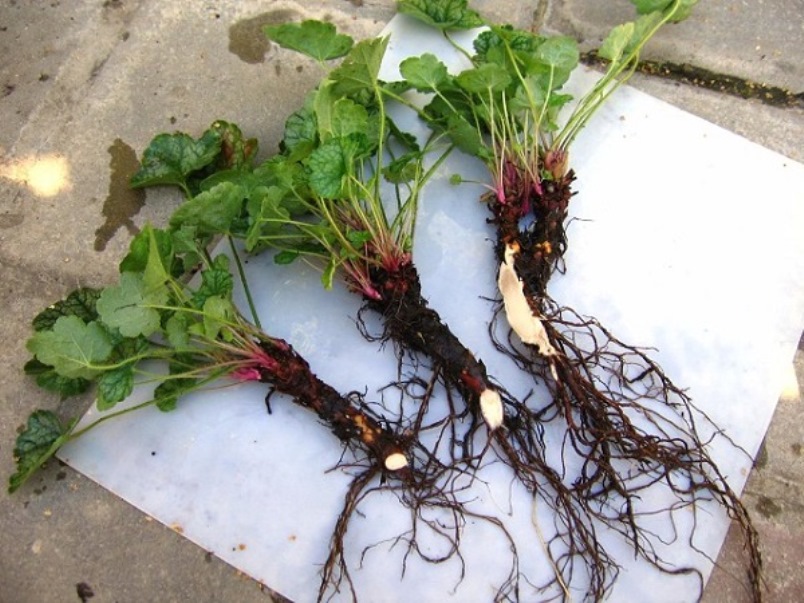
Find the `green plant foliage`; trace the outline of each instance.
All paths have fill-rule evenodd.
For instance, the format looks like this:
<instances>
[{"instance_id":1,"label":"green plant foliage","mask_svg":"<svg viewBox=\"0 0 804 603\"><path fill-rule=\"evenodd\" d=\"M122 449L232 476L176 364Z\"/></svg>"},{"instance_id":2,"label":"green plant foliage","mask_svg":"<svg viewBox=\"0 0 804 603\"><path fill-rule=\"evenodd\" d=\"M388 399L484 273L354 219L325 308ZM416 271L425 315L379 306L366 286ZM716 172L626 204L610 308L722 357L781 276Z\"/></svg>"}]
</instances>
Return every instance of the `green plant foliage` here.
<instances>
[{"instance_id":1,"label":"green plant foliage","mask_svg":"<svg viewBox=\"0 0 804 603\"><path fill-rule=\"evenodd\" d=\"M410 15L432 26L442 30L461 30L481 27L484 23L478 13L467 7L467 0L401 0L397 3L399 12Z\"/></svg>"},{"instance_id":2,"label":"green plant foliage","mask_svg":"<svg viewBox=\"0 0 804 603\"><path fill-rule=\"evenodd\" d=\"M341 57L347 54L352 47L354 42L352 38L346 35L337 33L334 24L313 20L306 20L301 23L289 23L267 26L263 30L269 39L283 47L302 53L320 62Z\"/></svg>"},{"instance_id":3,"label":"green plant foliage","mask_svg":"<svg viewBox=\"0 0 804 603\"><path fill-rule=\"evenodd\" d=\"M86 322L91 321L97 318L96 303L101 291L97 289L84 287L74 291L63 300L58 301L41 312L33 319L32 324L35 331L50 330L58 319L63 316L76 316Z\"/></svg>"},{"instance_id":4,"label":"green plant foliage","mask_svg":"<svg viewBox=\"0 0 804 603\"><path fill-rule=\"evenodd\" d=\"M221 152L222 138L220 132L210 128L197 140L183 133L163 134L156 136L144 152L140 168L132 177L130 183L133 188L162 185L177 185L188 193L191 191L190 176L213 163Z\"/></svg>"},{"instance_id":5,"label":"green plant foliage","mask_svg":"<svg viewBox=\"0 0 804 603\"><path fill-rule=\"evenodd\" d=\"M66 440L73 425L63 425L55 413L44 410L36 410L29 416L26 426L16 439L14 454L17 470L9 479L8 493L13 493L37 470L50 458Z\"/></svg>"},{"instance_id":6,"label":"green plant foliage","mask_svg":"<svg viewBox=\"0 0 804 603\"><path fill-rule=\"evenodd\" d=\"M62 316L55 322L52 329L36 332L27 344L27 348L41 363L51 366L62 376L72 379L80 378L91 379L97 375L100 370L98 366L110 356L113 348L112 339L106 330L97 322L86 323L76 316Z\"/></svg>"}]
</instances>

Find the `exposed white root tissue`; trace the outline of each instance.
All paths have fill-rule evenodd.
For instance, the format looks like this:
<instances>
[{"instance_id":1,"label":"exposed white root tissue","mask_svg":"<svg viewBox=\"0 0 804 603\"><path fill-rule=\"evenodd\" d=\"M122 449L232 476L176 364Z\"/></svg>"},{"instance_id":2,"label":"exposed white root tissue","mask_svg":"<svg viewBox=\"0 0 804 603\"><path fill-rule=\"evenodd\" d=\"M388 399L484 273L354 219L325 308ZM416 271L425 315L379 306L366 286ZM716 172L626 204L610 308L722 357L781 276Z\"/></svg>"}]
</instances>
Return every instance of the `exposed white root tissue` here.
<instances>
[{"instance_id":1,"label":"exposed white root tissue","mask_svg":"<svg viewBox=\"0 0 804 603\"><path fill-rule=\"evenodd\" d=\"M481 413L490 430L496 429L502 425L504 416L502 400L498 392L492 389L485 389L480 396L480 405Z\"/></svg>"},{"instance_id":2,"label":"exposed white root tissue","mask_svg":"<svg viewBox=\"0 0 804 603\"><path fill-rule=\"evenodd\" d=\"M392 471L397 471L408 466L408 461L404 454L400 453L392 453L385 458L384 464L387 470Z\"/></svg>"},{"instance_id":3,"label":"exposed white root tissue","mask_svg":"<svg viewBox=\"0 0 804 603\"><path fill-rule=\"evenodd\" d=\"M503 262L500 267L498 281L498 287L502 295L507 319L509 324L517 335L524 343L536 346L542 356L548 358L558 353L549 341L548 335L540 319L531 310L523 290L524 285L517 275L514 264L514 257L517 252L511 245L507 245Z\"/></svg>"}]
</instances>

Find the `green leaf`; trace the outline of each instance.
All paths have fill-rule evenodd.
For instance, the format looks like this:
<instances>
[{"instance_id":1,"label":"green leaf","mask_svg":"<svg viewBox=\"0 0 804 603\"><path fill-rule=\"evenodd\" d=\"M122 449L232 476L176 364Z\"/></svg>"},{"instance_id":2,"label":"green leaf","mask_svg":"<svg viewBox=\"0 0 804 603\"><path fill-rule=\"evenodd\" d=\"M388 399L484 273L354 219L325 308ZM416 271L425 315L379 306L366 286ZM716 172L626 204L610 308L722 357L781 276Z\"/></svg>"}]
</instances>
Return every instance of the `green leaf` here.
<instances>
[{"instance_id":1,"label":"green leaf","mask_svg":"<svg viewBox=\"0 0 804 603\"><path fill-rule=\"evenodd\" d=\"M198 289L193 293L192 300L193 306L199 309L203 308L207 299L211 297L216 296L227 299L231 298L234 280L229 268L229 258L221 254L215 258L211 267L204 270L201 274L202 282Z\"/></svg>"},{"instance_id":2,"label":"green leaf","mask_svg":"<svg viewBox=\"0 0 804 603\"><path fill-rule=\"evenodd\" d=\"M633 22L628 22L617 26L612 29L598 50L598 56L613 62L619 61L625 50L630 44L634 34L634 30L635 26Z\"/></svg>"},{"instance_id":3,"label":"green leaf","mask_svg":"<svg viewBox=\"0 0 804 603\"><path fill-rule=\"evenodd\" d=\"M37 385L45 390L54 392L60 394L62 399L81 394L88 390L92 382L86 379L80 378L67 378L58 374L53 367L42 363L34 357L24 365L24 373L35 378Z\"/></svg>"},{"instance_id":4,"label":"green leaf","mask_svg":"<svg viewBox=\"0 0 804 603\"><path fill-rule=\"evenodd\" d=\"M698 0L680 0L678 7L670 20L673 22L677 22L682 21L689 17L692 11L693 7L697 4Z\"/></svg>"},{"instance_id":5,"label":"green leaf","mask_svg":"<svg viewBox=\"0 0 804 603\"><path fill-rule=\"evenodd\" d=\"M370 232L363 230L349 230L346 235L347 239L352 246L359 249L361 248L373 238Z\"/></svg>"},{"instance_id":6,"label":"green leaf","mask_svg":"<svg viewBox=\"0 0 804 603\"><path fill-rule=\"evenodd\" d=\"M156 407L163 412L169 412L176 409L180 397L196 388L197 384L197 380L178 377L161 382L154 392L154 400L156 400Z\"/></svg>"},{"instance_id":7,"label":"green leaf","mask_svg":"<svg viewBox=\"0 0 804 603\"><path fill-rule=\"evenodd\" d=\"M232 321L235 311L231 301L218 296L213 296L206 299L203 308L203 329L205 336L212 340L217 339L224 326Z\"/></svg>"},{"instance_id":8,"label":"green leaf","mask_svg":"<svg viewBox=\"0 0 804 603\"><path fill-rule=\"evenodd\" d=\"M121 335L125 337L149 336L160 329L160 311L150 306L155 305L164 305L167 301L166 290L161 293L148 290L141 274L126 272L120 276L119 285L110 287L104 290L97 305L101 319L108 327L118 329Z\"/></svg>"},{"instance_id":9,"label":"green leaf","mask_svg":"<svg viewBox=\"0 0 804 603\"><path fill-rule=\"evenodd\" d=\"M516 29L509 25L495 26L480 33L474 41L473 46L478 59L486 61L490 59L489 54L493 49L508 48L515 51L521 51L527 53L531 53L543 42L545 38L524 30Z\"/></svg>"},{"instance_id":10,"label":"green leaf","mask_svg":"<svg viewBox=\"0 0 804 603\"><path fill-rule=\"evenodd\" d=\"M420 153L414 152L407 153L395 159L383 167L383 175L387 181L395 184L399 184L413 181L420 173Z\"/></svg>"},{"instance_id":11,"label":"green leaf","mask_svg":"<svg viewBox=\"0 0 804 603\"><path fill-rule=\"evenodd\" d=\"M538 60L549 66L561 71L571 71L578 65L579 61L580 55L577 43L574 39L567 36L555 36L546 39L536 50L536 56Z\"/></svg>"},{"instance_id":12,"label":"green leaf","mask_svg":"<svg viewBox=\"0 0 804 603\"><path fill-rule=\"evenodd\" d=\"M315 114L312 107L312 95L306 101L303 107L295 112L285 121L284 136L279 148L293 160L299 160L309 155L317 141L318 128Z\"/></svg>"},{"instance_id":13,"label":"green leaf","mask_svg":"<svg viewBox=\"0 0 804 603\"><path fill-rule=\"evenodd\" d=\"M194 226L199 234L217 234L232 233L236 232L235 222L242 212L245 198L245 190L240 186L227 182L223 182L209 190L200 193L180 206L173 214L170 219L171 229L177 229L184 226Z\"/></svg>"},{"instance_id":14,"label":"green leaf","mask_svg":"<svg viewBox=\"0 0 804 603\"><path fill-rule=\"evenodd\" d=\"M646 14L652 12L663 10L671 5L675 0L630 0L632 4L634 4L639 14Z\"/></svg>"},{"instance_id":15,"label":"green leaf","mask_svg":"<svg viewBox=\"0 0 804 603\"><path fill-rule=\"evenodd\" d=\"M332 255L330 258L323 272L322 271L321 281L324 288L328 290L332 289L333 284L336 271L339 263L336 256Z\"/></svg>"},{"instance_id":16,"label":"green leaf","mask_svg":"<svg viewBox=\"0 0 804 603\"><path fill-rule=\"evenodd\" d=\"M449 78L449 74L446 65L439 60L434 54L427 53L417 57L410 57L406 59L400 64L399 69L401 74L417 91L424 92L428 92L436 90Z\"/></svg>"},{"instance_id":17,"label":"green leaf","mask_svg":"<svg viewBox=\"0 0 804 603\"><path fill-rule=\"evenodd\" d=\"M286 265L290 264L294 261L301 255L301 251L297 250L283 250L275 254L274 259L274 263L278 265Z\"/></svg>"},{"instance_id":18,"label":"green leaf","mask_svg":"<svg viewBox=\"0 0 804 603\"><path fill-rule=\"evenodd\" d=\"M352 134L367 133L369 129L369 117L368 112L365 107L356 103L352 100L348 98L341 98L336 101L333 106L331 128L331 134L335 137L346 137Z\"/></svg>"},{"instance_id":19,"label":"green leaf","mask_svg":"<svg viewBox=\"0 0 804 603\"><path fill-rule=\"evenodd\" d=\"M370 130L377 130L376 126L369 126L369 117L367 109L350 98L338 98L332 93L332 84L326 83L319 87L313 103L313 107L318 130L318 135L321 142L325 142L332 138L345 137L350 135L360 133L368 134Z\"/></svg>"},{"instance_id":20,"label":"green leaf","mask_svg":"<svg viewBox=\"0 0 804 603\"><path fill-rule=\"evenodd\" d=\"M17 470L9 479L8 493L13 493L37 470L68 440L73 424L65 426L52 411L38 410L29 415L25 429L17 436L14 451Z\"/></svg>"},{"instance_id":21,"label":"green leaf","mask_svg":"<svg viewBox=\"0 0 804 603\"><path fill-rule=\"evenodd\" d=\"M59 375L72 379L79 378L92 379L100 372L96 365L106 360L111 353L113 348L110 336L103 327L96 322L85 323L76 316L63 316L56 321L51 330L37 332L27 342L27 349L42 363L53 367Z\"/></svg>"},{"instance_id":22,"label":"green leaf","mask_svg":"<svg viewBox=\"0 0 804 603\"><path fill-rule=\"evenodd\" d=\"M32 321L32 325L35 331L51 330L57 320L63 316L76 316L85 322L90 322L97 318L96 303L101 291L93 288L79 288L69 294L66 298L55 303L38 314Z\"/></svg>"},{"instance_id":23,"label":"green leaf","mask_svg":"<svg viewBox=\"0 0 804 603\"><path fill-rule=\"evenodd\" d=\"M249 167L258 150L258 141L254 138L246 139L237 125L222 120L218 120L211 125L211 130L218 133L221 139L220 152L218 159L217 170L224 170L231 169L240 170Z\"/></svg>"},{"instance_id":24,"label":"green leaf","mask_svg":"<svg viewBox=\"0 0 804 603\"><path fill-rule=\"evenodd\" d=\"M378 74L389 39L386 37L363 40L355 45L342 64L331 72L328 77L333 81L332 87L333 93L337 96L349 96L368 91L373 94L378 85Z\"/></svg>"},{"instance_id":25,"label":"green leaf","mask_svg":"<svg viewBox=\"0 0 804 603\"><path fill-rule=\"evenodd\" d=\"M141 167L131 178L130 185L135 188L159 185L178 185L188 191L188 177L193 173L211 164L219 155L222 142L220 132L208 129L197 141L185 133L161 134L155 137L144 152Z\"/></svg>"},{"instance_id":26,"label":"green leaf","mask_svg":"<svg viewBox=\"0 0 804 603\"><path fill-rule=\"evenodd\" d=\"M246 237L246 249L252 251L259 245L264 237L274 238L281 233L291 218L290 212L284 207L285 191L279 187L272 186L259 198L252 199L248 205L248 211L253 220Z\"/></svg>"},{"instance_id":27,"label":"green leaf","mask_svg":"<svg viewBox=\"0 0 804 603\"><path fill-rule=\"evenodd\" d=\"M165 304L169 298L168 284L172 279L168 267L173 260L172 239L168 233L146 226L144 231L148 233L150 243L148 257L142 276L146 294L150 302L156 304Z\"/></svg>"},{"instance_id":28,"label":"green leaf","mask_svg":"<svg viewBox=\"0 0 804 603\"><path fill-rule=\"evenodd\" d=\"M132 238L127 254L120 263L119 272L144 272L148 265L153 243L157 246L158 253L162 260L163 265L170 265L174 257L173 242L173 237L171 233L146 225L139 233Z\"/></svg>"},{"instance_id":29,"label":"green leaf","mask_svg":"<svg viewBox=\"0 0 804 603\"><path fill-rule=\"evenodd\" d=\"M280 25L266 26L263 30L268 38L281 46L304 54L320 62L341 57L347 54L353 46L354 41L350 36L337 33L335 26L331 23L314 20L306 20L301 23L288 23Z\"/></svg>"},{"instance_id":30,"label":"green leaf","mask_svg":"<svg viewBox=\"0 0 804 603\"><path fill-rule=\"evenodd\" d=\"M189 328L191 321L187 313L176 312L165 322L165 333L171 346L178 350L186 350L190 348L190 339Z\"/></svg>"},{"instance_id":31,"label":"green leaf","mask_svg":"<svg viewBox=\"0 0 804 603\"><path fill-rule=\"evenodd\" d=\"M462 72L456 78L456 82L460 87L468 92L476 94L481 94L491 91L503 91L511 82L511 77L509 73L498 65L490 63L484 63L476 67Z\"/></svg>"},{"instance_id":32,"label":"green leaf","mask_svg":"<svg viewBox=\"0 0 804 603\"><path fill-rule=\"evenodd\" d=\"M341 196L343 179L348 173L347 161L340 139L331 139L317 148L310 156L307 163L309 170L309 183L314 192L322 198L337 198Z\"/></svg>"},{"instance_id":33,"label":"green leaf","mask_svg":"<svg viewBox=\"0 0 804 603\"><path fill-rule=\"evenodd\" d=\"M524 80L524 84L517 87L516 92L510 101L509 106L513 112L539 113L547 101L548 93L546 89L547 83L540 77L530 76Z\"/></svg>"},{"instance_id":34,"label":"green leaf","mask_svg":"<svg viewBox=\"0 0 804 603\"><path fill-rule=\"evenodd\" d=\"M134 376L134 363L129 363L105 373L98 379L98 395L96 404L99 411L103 412L112 408L118 403L122 401L130 395L133 390Z\"/></svg>"},{"instance_id":35,"label":"green leaf","mask_svg":"<svg viewBox=\"0 0 804 603\"><path fill-rule=\"evenodd\" d=\"M467 0L399 0L398 5L399 12L410 15L427 24L442 30L459 29L472 29L483 25L483 19L474 11L467 8Z\"/></svg>"}]
</instances>

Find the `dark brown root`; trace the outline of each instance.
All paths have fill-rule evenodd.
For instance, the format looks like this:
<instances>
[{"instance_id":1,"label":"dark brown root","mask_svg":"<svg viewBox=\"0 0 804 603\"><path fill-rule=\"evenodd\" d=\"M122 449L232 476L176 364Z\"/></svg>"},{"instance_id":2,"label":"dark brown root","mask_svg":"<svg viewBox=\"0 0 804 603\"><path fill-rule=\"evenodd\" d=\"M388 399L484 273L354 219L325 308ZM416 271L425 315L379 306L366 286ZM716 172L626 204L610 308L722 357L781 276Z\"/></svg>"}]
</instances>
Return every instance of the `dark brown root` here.
<instances>
[{"instance_id":1,"label":"dark brown root","mask_svg":"<svg viewBox=\"0 0 804 603\"><path fill-rule=\"evenodd\" d=\"M330 541L330 551L322 569L318 601L329 601L339 594L345 594L354 601L359 600L349 563L346 542L347 532L355 514L361 515L360 506L373 496L393 495L409 515L409 529L389 539L383 539L365 546L360 555L360 566L373 549L384 546L390 549L400 546L404 547L400 579L405 575L409 559L414 557L430 564L440 565L452 561L457 568L455 589L465 577L465 564L461 549L461 537L469 519L489 525L500 535L510 551L510 563L507 574L498 586L494 601L519 601L519 558L514 540L501 521L494 517L470 511L461 495L471 496L470 489L475 480L473 473L457 465L442 462L435 453L445 447L445 435L449 433L449 424L443 421L425 423L424 418L436 380L426 383L416 379L415 387L423 387L418 412L405 430L429 438L429 446L423 446L413 437L408 452L411 464L403 470L389 474L369 459L350 465L355 474L344 498L344 505L335 525ZM400 388L409 396L412 388L410 383L403 383Z\"/></svg>"},{"instance_id":2,"label":"dark brown root","mask_svg":"<svg viewBox=\"0 0 804 603\"><path fill-rule=\"evenodd\" d=\"M363 447L380 467L393 471L396 465L390 464L401 456L406 458L410 442L408 437L396 435L383 427L378 419L365 409L356 405L354 400L342 395L315 375L306 360L296 353L290 345L283 341L274 339L269 342L262 342L260 346L266 356L266 366L260 367L261 381L271 384L276 390L291 396L296 403L314 411L340 440L350 445Z\"/></svg>"},{"instance_id":3,"label":"dark brown root","mask_svg":"<svg viewBox=\"0 0 804 603\"><path fill-rule=\"evenodd\" d=\"M547 390L546 402L537 410L540 423L561 421L566 433L562 448L565 478L589 505L590 512L609 529L619 533L630 542L636 554L667 574L701 574L691 567L677 567L663 561L660 550L666 542L645 527L655 515L669 516L677 540L672 514L684 508L695 512L698 504L710 499L723 507L742 530L746 546L749 589L755 601L762 599L760 554L757 533L746 510L706 450L709 442L701 440L699 426L728 439L669 378L644 350L622 343L594 319L582 317L568 308L559 307L548 295L548 283L553 274L564 269L563 259L567 248L566 224L575 173L567 168L565 153L545 157L540 172L552 175L536 185L512 163L505 166L505 202L489 195L485 197L497 232L497 256L502 263L510 255L532 315L542 324L551 349L525 344L507 328L508 338L497 337L499 308L490 329L495 345ZM664 488L673 496L668 508L652 509L641 500L657 488ZM689 534L689 544L695 550L694 529ZM526 229L520 227L525 218L533 219Z\"/></svg>"},{"instance_id":4,"label":"dark brown root","mask_svg":"<svg viewBox=\"0 0 804 603\"><path fill-rule=\"evenodd\" d=\"M669 517L682 509L696 510L696 505L708 500L716 501L741 528L745 540L749 588L754 599L761 600L761 558L758 545L758 536L747 511L710 456L699 432L704 425L718 437L725 437L643 350L621 342L594 319L582 317L568 308L562 308L544 297L542 320L556 354L545 358L534 346L523 345L510 331L506 340L495 337L496 327L490 328L495 345L548 389L547 402L538 411L538 420L545 423L560 420L566 430L562 457L576 460L563 476L588 503L588 510L608 528L619 533L629 541L635 553L665 573L676 574L698 573L693 567L678 567L663 561L659 550L668 544L642 526L651 517L664 514ZM655 488L662 488L671 494L673 502L666 508L658 509L642 504L642 497ZM690 546L696 549L693 529L688 536Z\"/></svg>"},{"instance_id":5,"label":"dark brown root","mask_svg":"<svg viewBox=\"0 0 804 603\"><path fill-rule=\"evenodd\" d=\"M435 311L430 308L421 293L419 277L414 265L408 262L395 271L373 270L372 282L381 295L381 299L366 299L366 305L382 317L384 329L384 338L391 339L408 349L425 355L442 368L446 380L459 391L473 413L480 415L480 396L485 390L494 389L483 363L472 354L458 339Z\"/></svg>"},{"instance_id":6,"label":"dark brown root","mask_svg":"<svg viewBox=\"0 0 804 603\"><path fill-rule=\"evenodd\" d=\"M597 539L590 509L583 493L566 484L546 460L540 417L494 382L481 361L474 357L440 319L422 297L418 277L412 264L408 264L398 273L376 272L373 281L376 289L384 294L381 300L367 299L367 307L381 314L384 328L382 340L392 339L403 352L424 355L432 361L445 386L449 409L446 423L452 445L448 462L453 467L464 466L468 472L478 467L489 450L493 450L497 458L512 469L517 480L536 498L553 511L554 519L545 549L555 570L554 578L539 588L545 598L566 598L567 585L586 580L585 598L599 600L609 591L619 569ZM503 427L483 431L479 395L488 388L498 392L501 398L504 416ZM451 392L454 388L466 402L465 409L454 403Z\"/></svg>"}]
</instances>

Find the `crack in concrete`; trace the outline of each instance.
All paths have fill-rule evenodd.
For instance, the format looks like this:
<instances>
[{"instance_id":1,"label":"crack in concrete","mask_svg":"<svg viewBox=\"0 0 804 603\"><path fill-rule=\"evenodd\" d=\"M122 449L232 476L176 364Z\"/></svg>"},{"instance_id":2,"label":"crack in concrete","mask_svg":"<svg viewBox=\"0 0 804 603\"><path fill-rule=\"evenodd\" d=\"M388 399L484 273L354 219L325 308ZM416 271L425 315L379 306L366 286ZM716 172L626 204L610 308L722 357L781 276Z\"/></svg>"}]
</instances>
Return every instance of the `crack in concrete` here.
<instances>
[{"instance_id":1,"label":"crack in concrete","mask_svg":"<svg viewBox=\"0 0 804 603\"><path fill-rule=\"evenodd\" d=\"M804 108L804 92L796 93L780 87L754 81L734 75L718 73L708 69L687 63L677 63L669 61L643 60L637 64L636 71L645 75L658 77L692 86L749 100L756 100L764 104L781 108ZM607 61L599 57L596 48L581 54L582 63L593 66L606 65Z\"/></svg>"}]
</instances>

